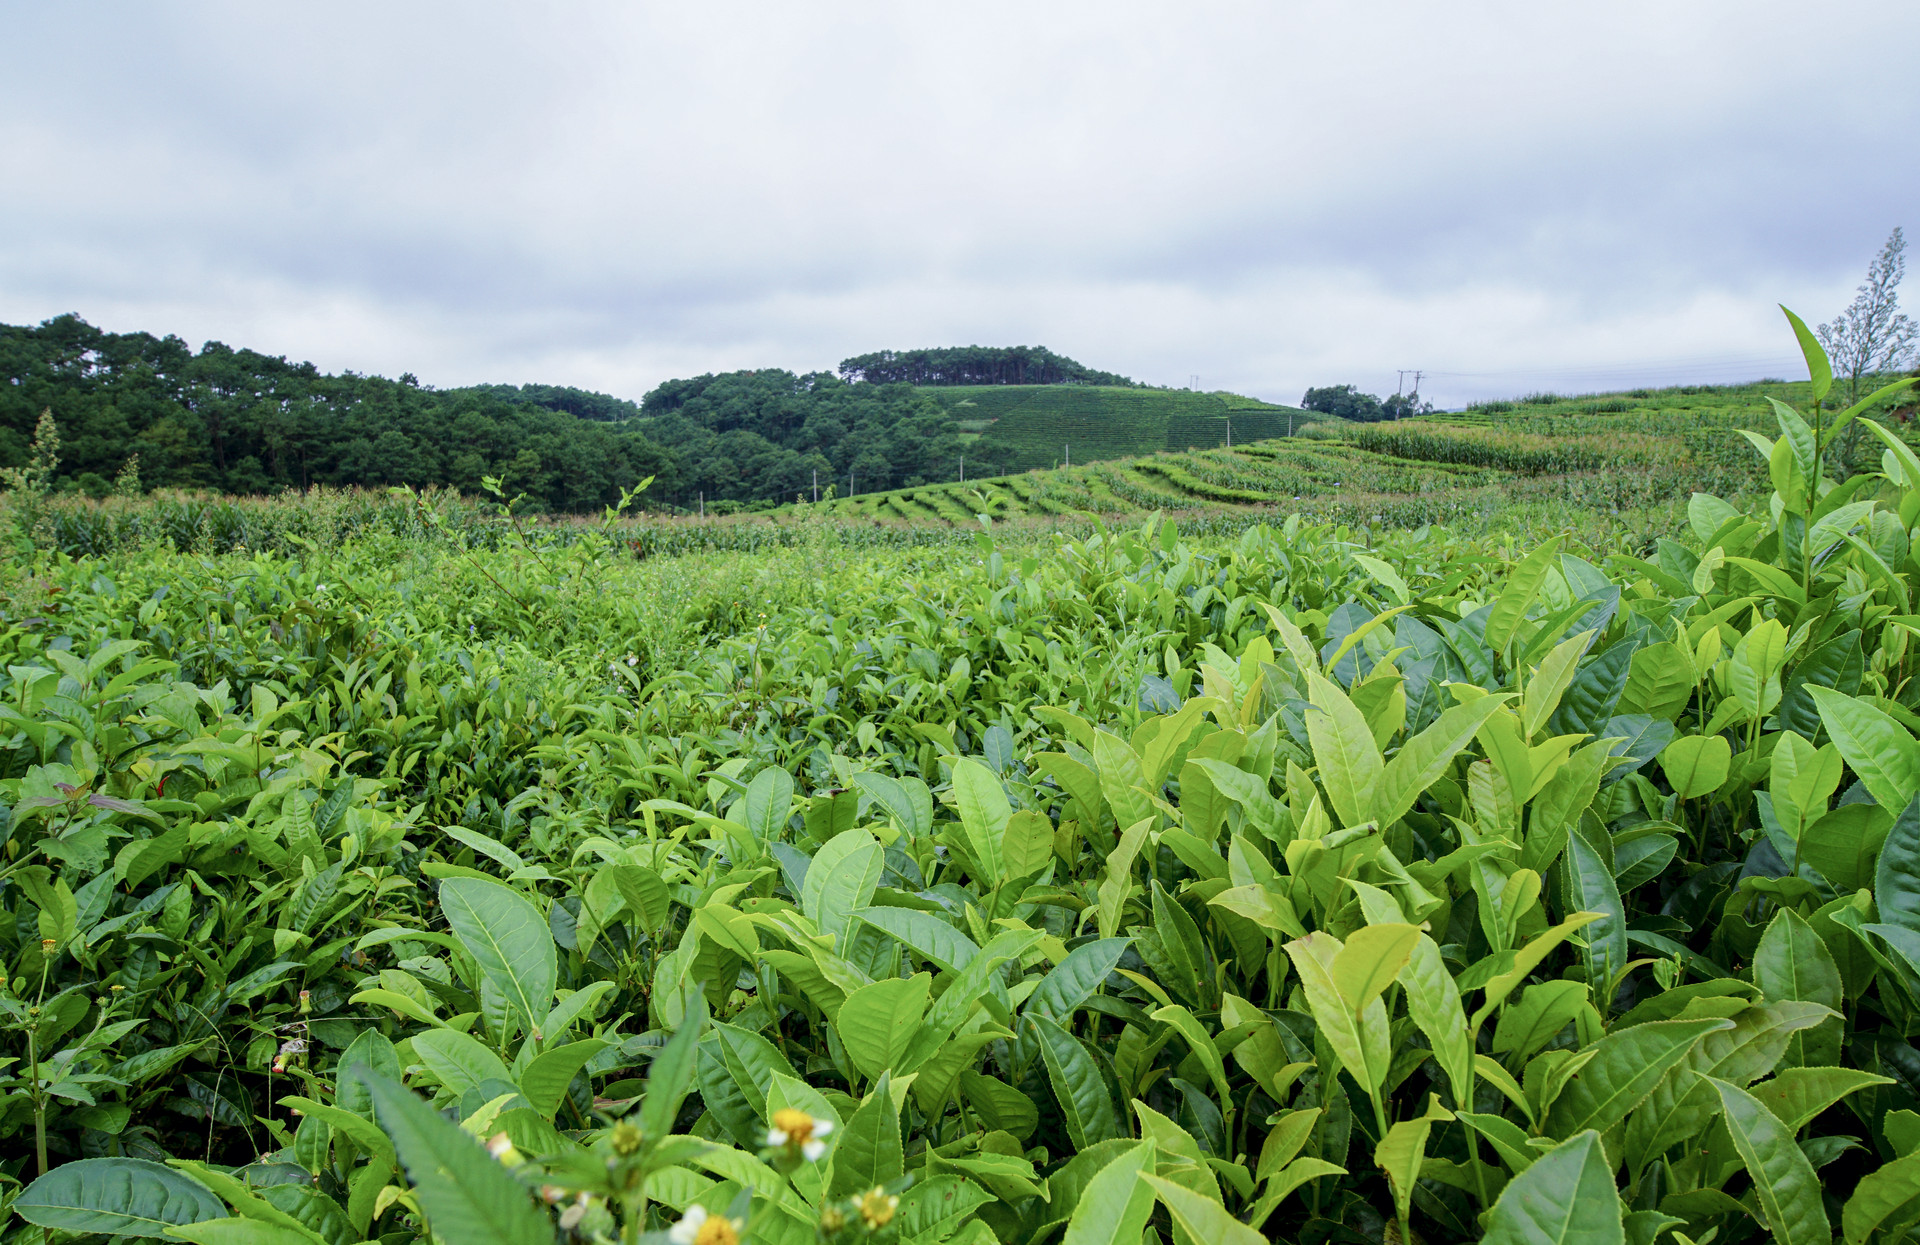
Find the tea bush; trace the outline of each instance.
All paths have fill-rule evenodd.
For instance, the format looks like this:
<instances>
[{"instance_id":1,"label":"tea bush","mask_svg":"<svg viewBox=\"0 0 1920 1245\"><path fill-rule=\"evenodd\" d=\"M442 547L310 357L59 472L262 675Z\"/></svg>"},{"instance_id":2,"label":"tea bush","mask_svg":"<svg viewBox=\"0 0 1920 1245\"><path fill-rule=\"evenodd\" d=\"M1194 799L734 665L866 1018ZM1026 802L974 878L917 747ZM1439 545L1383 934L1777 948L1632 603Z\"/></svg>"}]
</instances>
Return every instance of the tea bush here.
<instances>
[{"instance_id":1,"label":"tea bush","mask_svg":"<svg viewBox=\"0 0 1920 1245\"><path fill-rule=\"evenodd\" d=\"M1875 424L1881 471L1829 479L1830 448L1862 415L1818 408L1828 378L1815 346L1813 409L1774 408L1778 439L1753 435L1772 493L1749 504L1696 493L1678 531L1511 506L1506 530L1212 519L853 547L810 527L759 550L637 557L616 526L450 533L445 513L408 501L417 526L224 554L158 542L79 557L22 544L5 587L0 1093L10 1241L136 1236L204 1242L1037 1242L1474 1241L1902 1241L1920 1209L1920 697L1912 683L1920 456Z\"/></svg>"}]
</instances>

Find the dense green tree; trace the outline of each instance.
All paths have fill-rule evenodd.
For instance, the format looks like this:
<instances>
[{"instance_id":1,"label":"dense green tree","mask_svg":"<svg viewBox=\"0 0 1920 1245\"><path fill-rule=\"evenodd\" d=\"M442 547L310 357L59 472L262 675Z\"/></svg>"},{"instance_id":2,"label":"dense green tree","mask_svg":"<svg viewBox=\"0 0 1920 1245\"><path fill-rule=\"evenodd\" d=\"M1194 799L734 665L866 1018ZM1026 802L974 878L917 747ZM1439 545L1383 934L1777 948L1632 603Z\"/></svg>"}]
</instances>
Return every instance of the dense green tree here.
<instances>
[{"instance_id":1,"label":"dense green tree","mask_svg":"<svg viewBox=\"0 0 1920 1245\"><path fill-rule=\"evenodd\" d=\"M1300 403L1304 409L1356 421L1376 421L1387 417L1385 407L1377 396L1359 391L1351 384L1309 388Z\"/></svg>"},{"instance_id":2,"label":"dense green tree","mask_svg":"<svg viewBox=\"0 0 1920 1245\"><path fill-rule=\"evenodd\" d=\"M971 346L901 351L879 351L842 360L838 371L844 380L921 385L1040 384L1075 383L1108 386L1135 386L1139 383L1117 374L1097 371L1041 347L991 347Z\"/></svg>"},{"instance_id":3,"label":"dense green tree","mask_svg":"<svg viewBox=\"0 0 1920 1245\"><path fill-rule=\"evenodd\" d=\"M639 425L647 437L670 449L678 465L678 499L787 501L811 494L816 475L821 489L835 483L844 496L851 481L861 493L957 478L961 443L955 422L944 408L908 384L849 383L826 371L799 375L774 368L666 381L644 397Z\"/></svg>"},{"instance_id":4,"label":"dense green tree","mask_svg":"<svg viewBox=\"0 0 1920 1245\"><path fill-rule=\"evenodd\" d=\"M0 467L23 464L41 410L51 410L62 432L60 478L77 488L81 479L112 480L135 453L146 485L258 493L323 484L343 486L448 485L476 492L484 475L501 475L539 507L582 512L607 504L648 474L660 477L656 496L676 489L674 458L640 431L633 402L556 386L493 386L435 391L407 375L397 381L354 374L325 375L312 365L210 341L196 353L177 337L109 333L68 314L35 326L0 326Z\"/></svg>"}]
</instances>

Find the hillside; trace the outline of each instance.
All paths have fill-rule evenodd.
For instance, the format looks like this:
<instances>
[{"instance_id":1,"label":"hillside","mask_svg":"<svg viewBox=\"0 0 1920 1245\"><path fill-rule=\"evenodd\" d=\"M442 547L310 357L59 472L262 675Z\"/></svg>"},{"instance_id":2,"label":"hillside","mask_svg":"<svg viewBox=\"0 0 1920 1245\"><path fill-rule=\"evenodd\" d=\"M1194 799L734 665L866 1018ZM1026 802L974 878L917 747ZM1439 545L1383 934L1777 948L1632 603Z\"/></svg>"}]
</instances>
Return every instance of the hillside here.
<instances>
[{"instance_id":1,"label":"hillside","mask_svg":"<svg viewBox=\"0 0 1920 1245\"><path fill-rule=\"evenodd\" d=\"M1067 461L1088 463L1166 451L1209 448L1239 442L1285 437L1307 423L1324 417L1295 408L1270 405L1242 395L1156 389L1070 385L926 386L919 391L937 402L956 420L963 437L1015 471L1054 467Z\"/></svg>"},{"instance_id":2,"label":"hillside","mask_svg":"<svg viewBox=\"0 0 1920 1245\"><path fill-rule=\"evenodd\" d=\"M1073 428L1100 460L993 477L838 498L821 506L831 514L890 522L968 524L981 512L999 518L1095 513L1276 508L1317 516L1412 526L1528 502L1568 502L1609 512L1683 501L1697 490L1736 496L1764 485L1763 465L1738 430L1768 431L1775 424L1766 397L1805 403L1807 385L1765 382L1742 386L1698 386L1565 398L1548 395L1395 422L1363 424L1314 417L1290 438L1272 436L1284 408L1233 409L1234 445L1195 434L1226 426L1228 399L1219 395L1061 388L1022 395L1014 387L951 391L954 411L980 410L963 428L1037 455L1048 439ZM1877 452L1842 435L1837 454L1853 454L1855 469L1877 465ZM1188 398L1184 406L1125 408L1127 398ZM1109 411L1104 429L1096 425L1093 410Z\"/></svg>"}]
</instances>

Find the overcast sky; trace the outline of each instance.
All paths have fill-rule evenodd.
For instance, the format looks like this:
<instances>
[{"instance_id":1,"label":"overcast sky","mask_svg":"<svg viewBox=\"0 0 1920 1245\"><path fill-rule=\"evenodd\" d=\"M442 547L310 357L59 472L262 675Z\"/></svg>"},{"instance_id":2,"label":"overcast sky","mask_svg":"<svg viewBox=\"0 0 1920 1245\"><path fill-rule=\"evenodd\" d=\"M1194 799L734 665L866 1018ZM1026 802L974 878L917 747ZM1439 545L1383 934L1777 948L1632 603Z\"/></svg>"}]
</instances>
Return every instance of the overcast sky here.
<instances>
[{"instance_id":1,"label":"overcast sky","mask_svg":"<svg viewBox=\"0 0 1920 1245\"><path fill-rule=\"evenodd\" d=\"M1425 394L1448 406L1478 396L1801 374L1776 302L1821 319L1845 305L1881 241L1919 205L1920 5L1898 2L1337 3L593 4L47 4L0 0L0 321L24 324L71 310L108 329L166 332L443 386L483 381L570 383L635 398L667 377L760 365L815 370L869 349L1033 343L1145 380L1297 401L1306 385L1345 382L1392 393L1398 368L1426 370Z\"/></svg>"}]
</instances>

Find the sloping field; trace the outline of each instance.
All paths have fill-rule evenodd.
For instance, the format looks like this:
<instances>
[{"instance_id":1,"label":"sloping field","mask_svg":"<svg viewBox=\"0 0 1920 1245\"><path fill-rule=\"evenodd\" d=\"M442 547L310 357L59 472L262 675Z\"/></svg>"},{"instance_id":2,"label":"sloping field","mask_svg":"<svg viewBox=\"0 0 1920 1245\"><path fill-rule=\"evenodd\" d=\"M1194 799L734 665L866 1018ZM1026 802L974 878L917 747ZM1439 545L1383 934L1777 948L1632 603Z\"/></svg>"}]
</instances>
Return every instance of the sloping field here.
<instances>
[{"instance_id":1,"label":"sloping field","mask_svg":"<svg viewBox=\"0 0 1920 1245\"><path fill-rule=\"evenodd\" d=\"M1013 388L986 391L955 408L1005 411L988 435L1013 438L1037 456L1053 436L1072 441L1075 466L1030 470L995 479L933 485L824 503L828 513L887 521L971 522L981 513L998 517L1267 507L1416 524L1449 521L1466 509L1533 501L1567 502L1611 511L1683 501L1696 490L1733 496L1764 487L1764 467L1740 431L1767 431L1774 423L1766 396L1805 404L1805 384L1766 383L1737 387L1702 387L1571 398L1547 396L1390 423L1356 424L1318 418L1286 437L1285 407L1233 411L1234 445L1224 446L1228 401L1219 395L1053 386L1019 402ZM1856 471L1878 465L1877 443L1849 444L1843 433L1834 452L1853 456ZM1111 452L1153 434L1162 446L1153 452ZM1279 435L1270 434L1262 419L1280 422Z\"/></svg>"},{"instance_id":2,"label":"sloping field","mask_svg":"<svg viewBox=\"0 0 1920 1245\"><path fill-rule=\"evenodd\" d=\"M1240 395L1164 390L1057 385L932 387L922 390L952 412L966 432L977 433L984 444L1012 447L1014 469L1051 468L1069 461L1090 462L1172 450L1203 449L1227 444L1286 436L1322 416L1294 408L1271 405Z\"/></svg>"}]
</instances>

